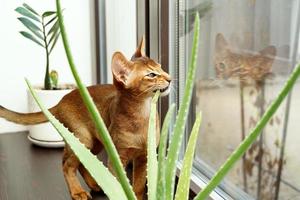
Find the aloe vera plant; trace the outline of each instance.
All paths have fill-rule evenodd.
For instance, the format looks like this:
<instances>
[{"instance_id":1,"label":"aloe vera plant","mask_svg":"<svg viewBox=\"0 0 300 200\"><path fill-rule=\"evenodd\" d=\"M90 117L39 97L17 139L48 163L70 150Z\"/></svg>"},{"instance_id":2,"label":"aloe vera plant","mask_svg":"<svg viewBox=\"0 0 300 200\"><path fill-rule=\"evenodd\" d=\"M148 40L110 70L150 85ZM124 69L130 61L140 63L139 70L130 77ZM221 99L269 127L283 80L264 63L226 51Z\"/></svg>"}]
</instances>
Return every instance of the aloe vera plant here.
<instances>
[{"instance_id":1,"label":"aloe vera plant","mask_svg":"<svg viewBox=\"0 0 300 200\"><path fill-rule=\"evenodd\" d=\"M188 198L190 177L196 141L201 121L201 114L197 115L191 134L183 161L183 166L179 178L179 182L174 195L175 183L175 173L180 146L184 132L184 127L191 98L194 81L197 56L199 27L199 18L196 14L192 54L186 84L186 90L178 113L170 143L168 152L166 152L167 136L170 124L171 116L174 110L174 105L172 105L166 116L165 120L163 124L161 140L159 146L159 153L157 158L156 151L155 131L156 127L157 100L159 96L159 92L156 93L152 101L149 122L147 151L148 155L147 175L148 183L148 199L172 200L174 196L176 200L187 200ZM60 9L60 1L56 0L59 22L63 41L70 66L82 97L95 123L106 150L115 168L119 182L114 179L110 172L104 167L100 161L96 160L95 156L81 144L79 140L77 139L46 110L31 88L30 84L28 83L30 90L44 113L71 148L110 199L126 199L131 200L136 199L128 180L122 167L119 157L101 117L94 104L85 87L82 83L75 67L69 46ZM292 88L300 74L300 64L292 74L283 89L257 125L249 135L234 152L216 174L211 181L194 199L199 200L206 199L212 190L214 190L232 167L236 163L255 140L270 118L275 112L283 100Z\"/></svg>"},{"instance_id":2,"label":"aloe vera plant","mask_svg":"<svg viewBox=\"0 0 300 200\"><path fill-rule=\"evenodd\" d=\"M32 41L44 49L46 54L46 70L44 80L44 89L49 90L53 89L53 84L52 84L49 72L49 67L50 55L52 52L60 35L58 20L56 11L46 11L40 14L27 4L25 3L21 6L16 8L15 11L19 13L23 17L18 17L18 20L30 31L20 31L20 34L26 38Z\"/></svg>"}]
</instances>

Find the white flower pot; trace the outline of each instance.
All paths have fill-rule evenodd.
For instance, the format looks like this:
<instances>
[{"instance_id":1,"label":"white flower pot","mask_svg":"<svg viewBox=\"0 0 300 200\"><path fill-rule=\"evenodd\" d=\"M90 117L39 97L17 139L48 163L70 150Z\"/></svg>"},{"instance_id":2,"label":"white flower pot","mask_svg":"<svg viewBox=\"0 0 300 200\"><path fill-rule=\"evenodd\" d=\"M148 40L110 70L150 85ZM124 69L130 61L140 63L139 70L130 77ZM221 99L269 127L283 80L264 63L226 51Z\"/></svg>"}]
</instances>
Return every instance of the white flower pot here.
<instances>
[{"instance_id":1,"label":"white flower pot","mask_svg":"<svg viewBox=\"0 0 300 200\"><path fill-rule=\"evenodd\" d=\"M48 147L62 147L64 146L64 142L62 138L52 125L48 122L36 125L29 126L29 132L28 139L34 144L39 146ZM35 91L40 98L43 104L48 108L50 108L54 106L61 100L63 96L72 91L72 89L50 90L35 89ZM28 98L28 104L29 112L39 112L40 110L37 104L29 91L27 92Z\"/></svg>"}]
</instances>

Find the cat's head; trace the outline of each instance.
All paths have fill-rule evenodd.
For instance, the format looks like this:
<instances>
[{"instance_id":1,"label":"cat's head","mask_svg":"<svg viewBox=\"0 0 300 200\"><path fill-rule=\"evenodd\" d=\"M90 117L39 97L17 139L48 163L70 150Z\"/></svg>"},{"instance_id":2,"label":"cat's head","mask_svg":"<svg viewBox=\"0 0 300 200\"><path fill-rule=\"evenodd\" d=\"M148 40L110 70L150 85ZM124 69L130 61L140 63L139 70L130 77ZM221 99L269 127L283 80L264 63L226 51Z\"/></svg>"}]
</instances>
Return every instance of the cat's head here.
<instances>
[{"instance_id":1,"label":"cat's head","mask_svg":"<svg viewBox=\"0 0 300 200\"><path fill-rule=\"evenodd\" d=\"M142 98L149 97L153 96L156 91L159 90L161 91L161 96L164 96L168 94L170 89L171 76L162 69L160 64L146 56L145 51L145 42L143 37L136 51L129 61L121 52L117 52L113 54L112 61L112 69L114 84L119 91L128 93L130 95Z\"/></svg>"},{"instance_id":2,"label":"cat's head","mask_svg":"<svg viewBox=\"0 0 300 200\"><path fill-rule=\"evenodd\" d=\"M236 77L243 81L249 80L253 80L258 81L262 80L271 73L271 69L274 59L276 55L276 48L273 46L269 46L265 48L256 54L235 53L231 50L229 45L224 37L221 33L218 33L216 37L215 50L215 60L214 58L216 73L217 77L221 79L228 79Z\"/></svg>"}]
</instances>

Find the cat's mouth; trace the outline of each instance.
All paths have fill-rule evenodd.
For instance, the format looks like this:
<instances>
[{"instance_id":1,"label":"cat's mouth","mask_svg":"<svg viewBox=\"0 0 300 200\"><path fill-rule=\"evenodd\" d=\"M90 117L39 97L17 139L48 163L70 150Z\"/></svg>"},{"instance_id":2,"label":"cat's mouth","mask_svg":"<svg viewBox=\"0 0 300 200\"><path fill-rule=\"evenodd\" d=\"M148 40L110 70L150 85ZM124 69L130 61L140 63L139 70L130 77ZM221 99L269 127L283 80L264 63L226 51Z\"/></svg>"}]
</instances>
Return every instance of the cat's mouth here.
<instances>
[{"instance_id":1,"label":"cat's mouth","mask_svg":"<svg viewBox=\"0 0 300 200\"><path fill-rule=\"evenodd\" d=\"M158 90L162 93L168 90L169 86L166 87L162 89L158 89L154 90L154 92L155 94Z\"/></svg>"},{"instance_id":2,"label":"cat's mouth","mask_svg":"<svg viewBox=\"0 0 300 200\"><path fill-rule=\"evenodd\" d=\"M159 89L155 90L154 93L158 91L159 90L161 94L161 96L166 96L169 92L169 86L166 87L161 89Z\"/></svg>"},{"instance_id":3,"label":"cat's mouth","mask_svg":"<svg viewBox=\"0 0 300 200\"><path fill-rule=\"evenodd\" d=\"M162 89L160 89L160 92L163 93L168 90L169 86L166 87Z\"/></svg>"}]
</instances>

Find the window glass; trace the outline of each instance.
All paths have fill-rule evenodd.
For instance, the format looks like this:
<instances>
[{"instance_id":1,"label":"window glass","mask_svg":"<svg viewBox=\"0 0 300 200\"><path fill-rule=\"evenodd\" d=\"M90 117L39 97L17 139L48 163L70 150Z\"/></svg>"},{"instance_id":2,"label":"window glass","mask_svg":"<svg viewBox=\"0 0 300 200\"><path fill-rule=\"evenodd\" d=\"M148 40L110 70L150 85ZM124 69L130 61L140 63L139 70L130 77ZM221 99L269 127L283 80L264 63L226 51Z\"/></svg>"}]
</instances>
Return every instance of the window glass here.
<instances>
[{"instance_id":1,"label":"window glass","mask_svg":"<svg viewBox=\"0 0 300 200\"><path fill-rule=\"evenodd\" d=\"M178 68L179 92L184 86L184 74L183 69L187 69L193 34L193 21L195 12L200 12L200 35L197 78L195 85L195 93L192 107L193 115L201 110L203 115L203 121L199 136L196 152L195 168L205 175L210 177L225 161L242 140L256 124L268 106L276 96L298 60L299 24L299 0L292 0L191 0L187 1L179 1L178 31ZM228 175L222 186L224 190L233 196L238 195L251 199L300 199L300 160L299 151L300 137L299 133L300 125L300 92L300 83L298 82L290 99L284 102L264 130L261 136L252 146L240 162L238 162ZM193 121L192 115L189 122Z\"/></svg>"}]
</instances>

